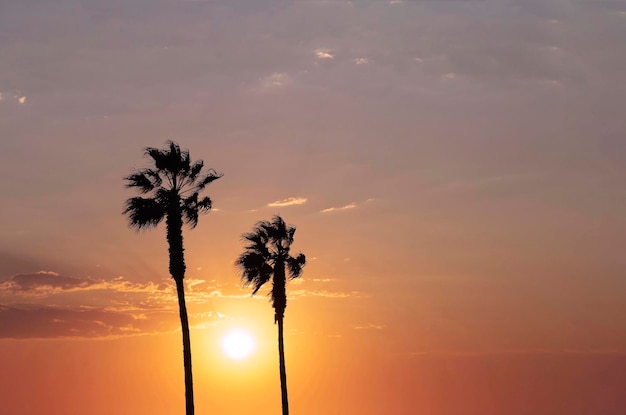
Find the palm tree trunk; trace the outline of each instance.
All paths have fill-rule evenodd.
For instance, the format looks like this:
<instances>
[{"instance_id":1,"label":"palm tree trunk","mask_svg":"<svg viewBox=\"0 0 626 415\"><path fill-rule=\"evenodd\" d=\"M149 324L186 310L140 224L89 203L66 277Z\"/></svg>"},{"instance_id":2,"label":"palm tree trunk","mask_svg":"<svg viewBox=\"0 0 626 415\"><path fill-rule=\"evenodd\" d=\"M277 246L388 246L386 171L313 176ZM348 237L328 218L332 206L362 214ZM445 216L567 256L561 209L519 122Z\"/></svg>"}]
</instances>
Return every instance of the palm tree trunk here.
<instances>
[{"instance_id":1,"label":"palm tree trunk","mask_svg":"<svg viewBox=\"0 0 626 415\"><path fill-rule=\"evenodd\" d=\"M186 415L194 415L194 408L193 385L192 371L191 352L190 338L188 318L184 293L184 285L182 279L177 279L176 284L178 299L183 341L184 370L185 374L185 386L186 408Z\"/></svg>"},{"instance_id":2,"label":"palm tree trunk","mask_svg":"<svg viewBox=\"0 0 626 415\"><path fill-rule=\"evenodd\" d=\"M282 408L282 415L289 415L287 387L286 374L284 351L283 330L283 315L277 317L278 331L278 338L279 360L280 380L281 386Z\"/></svg>"},{"instance_id":3,"label":"palm tree trunk","mask_svg":"<svg viewBox=\"0 0 626 415\"><path fill-rule=\"evenodd\" d=\"M170 262L169 266L170 272L176 284L183 341L184 370L185 376L186 415L194 415L194 404L192 372L191 351L189 326L184 291L184 277L186 268L184 260L184 252L182 230L182 214L177 197L168 207L166 222L167 239L169 247L169 258Z\"/></svg>"}]
</instances>

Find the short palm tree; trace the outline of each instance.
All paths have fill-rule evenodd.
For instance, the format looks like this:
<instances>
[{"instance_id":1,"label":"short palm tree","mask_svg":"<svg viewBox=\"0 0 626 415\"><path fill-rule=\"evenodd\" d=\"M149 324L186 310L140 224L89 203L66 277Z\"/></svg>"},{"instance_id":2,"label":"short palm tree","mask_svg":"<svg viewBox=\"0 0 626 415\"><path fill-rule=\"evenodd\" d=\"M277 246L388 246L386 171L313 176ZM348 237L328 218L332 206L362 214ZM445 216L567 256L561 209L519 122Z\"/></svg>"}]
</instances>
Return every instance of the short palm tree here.
<instances>
[{"instance_id":1,"label":"short palm tree","mask_svg":"<svg viewBox=\"0 0 626 415\"><path fill-rule=\"evenodd\" d=\"M169 247L169 271L176 284L182 330L184 359L186 415L194 415L193 387L189 327L184 292L185 267L182 227L184 221L193 228L197 225L199 213L205 213L211 210L212 203L209 197L199 198L199 193L209 184L223 175L212 169L203 172L204 162L200 160L192 163L188 151L180 149L177 143L168 141L165 149L146 148L145 153L150 159L151 167L137 170L125 178L127 187L136 189L147 197L134 197L127 200L124 212L130 218L130 226L139 230L156 226L165 219L167 240Z\"/></svg>"},{"instance_id":2,"label":"short palm tree","mask_svg":"<svg viewBox=\"0 0 626 415\"><path fill-rule=\"evenodd\" d=\"M294 239L296 228L286 224L280 216L274 216L271 221L262 221L257 223L252 232L244 234L243 238L246 243L245 250L234 263L240 269L244 286L251 286L255 295L265 283L272 280L272 288L269 294L275 313L275 321L278 325L279 366L283 415L289 415L283 337L283 326L284 314L287 302L286 291L286 277L293 279L301 275L306 262L305 255L300 253L295 257L290 256L289 251Z\"/></svg>"}]
</instances>

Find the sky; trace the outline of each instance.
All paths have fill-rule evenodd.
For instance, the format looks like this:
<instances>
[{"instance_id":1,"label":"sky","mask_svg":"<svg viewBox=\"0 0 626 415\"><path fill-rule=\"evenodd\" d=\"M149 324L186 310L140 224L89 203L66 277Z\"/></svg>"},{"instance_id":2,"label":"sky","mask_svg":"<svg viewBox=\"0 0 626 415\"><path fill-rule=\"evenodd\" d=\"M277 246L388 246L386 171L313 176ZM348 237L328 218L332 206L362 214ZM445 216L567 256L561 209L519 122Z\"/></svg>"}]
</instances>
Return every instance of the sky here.
<instances>
[{"instance_id":1,"label":"sky","mask_svg":"<svg viewBox=\"0 0 626 415\"><path fill-rule=\"evenodd\" d=\"M626 2L619 0L291 0L0 0L0 398L7 413L19 415L180 414L184 406L182 354L175 289L169 275L164 226L136 233L121 212L132 191L124 188L124 176L148 164L142 150L174 140L224 176L206 188L215 209L184 233L197 414L276 414L281 409L275 327L265 288L254 298L241 285L234 261L243 249L241 235L257 222L279 214L297 228L293 250L308 256L303 278L289 282L285 341L290 404L293 414L502 415L616 415L626 413L626 255L626 137ZM248 358L233 362L220 348L220 341L232 329L247 330L257 347Z\"/></svg>"}]
</instances>

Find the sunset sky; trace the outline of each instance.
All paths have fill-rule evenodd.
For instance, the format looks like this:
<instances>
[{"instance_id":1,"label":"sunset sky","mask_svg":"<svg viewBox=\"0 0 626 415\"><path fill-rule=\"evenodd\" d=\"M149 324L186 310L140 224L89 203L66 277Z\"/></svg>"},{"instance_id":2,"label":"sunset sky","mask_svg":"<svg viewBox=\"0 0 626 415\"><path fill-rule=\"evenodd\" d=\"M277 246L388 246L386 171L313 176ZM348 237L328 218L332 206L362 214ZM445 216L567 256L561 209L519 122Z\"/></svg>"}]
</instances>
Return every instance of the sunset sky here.
<instances>
[{"instance_id":1,"label":"sunset sky","mask_svg":"<svg viewBox=\"0 0 626 415\"><path fill-rule=\"evenodd\" d=\"M224 175L207 188L215 210L201 217L197 228L184 230L197 414L278 414L280 405L276 328L265 288L256 299L241 287L233 263L242 250L241 234L277 213L297 228L293 250L308 255L303 277L288 284L285 336L290 405L293 415L618 415L626 413L626 51L626 3L622 0L48 0L0 1L0 399L3 413L14 415L169 415L184 412L184 391L181 338L175 289L169 274L164 227L137 233L122 214L125 200L135 194L124 187L123 176L148 164L142 149L175 141ZM229 360L219 344L232 328L251 334L257 347L245 360Z\"/></svg>"}]
</instances>

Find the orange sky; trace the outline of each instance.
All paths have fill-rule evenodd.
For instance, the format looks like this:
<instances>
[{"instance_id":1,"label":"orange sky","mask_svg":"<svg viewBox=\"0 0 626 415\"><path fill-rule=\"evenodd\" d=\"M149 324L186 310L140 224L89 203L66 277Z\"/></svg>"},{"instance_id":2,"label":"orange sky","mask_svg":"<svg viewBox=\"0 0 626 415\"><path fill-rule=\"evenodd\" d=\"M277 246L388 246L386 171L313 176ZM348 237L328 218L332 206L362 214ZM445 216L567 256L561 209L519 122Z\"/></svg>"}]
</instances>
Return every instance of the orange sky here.
<instances>
[{"instance_id":1,"label":"orange sky","mask_svg":"<svg viewBox=\"0 0 626 415\"><path fill-rule=\"evenodd\" d=\"M12 415L181 414L184 405L182 355L176 300L168 269L164 228L135 233L121 212L131 192L124 188L123 177L145 164L141 149L174 139L224 176L206 189L216 207L192 230L184 229L197 414L277 414L280 404L276 334L270 302L241 289L233 263L242 250L240 236L258 221L279 214L297 229L293 249L308 255L303 278L290 284L285 324L289 395L292 414L497 415L614 415L626 413L626 255L626 191L625 90L624 6L620 2L497 0L471 1L301 1L247 0L223 2L162 0L99 1L91 0L34 1L0 5L0 384L2 411ZM244 361L228 360L219 346L224 334L236 326L251 331L258 349Z\"/></svg>"}]
</instances>

